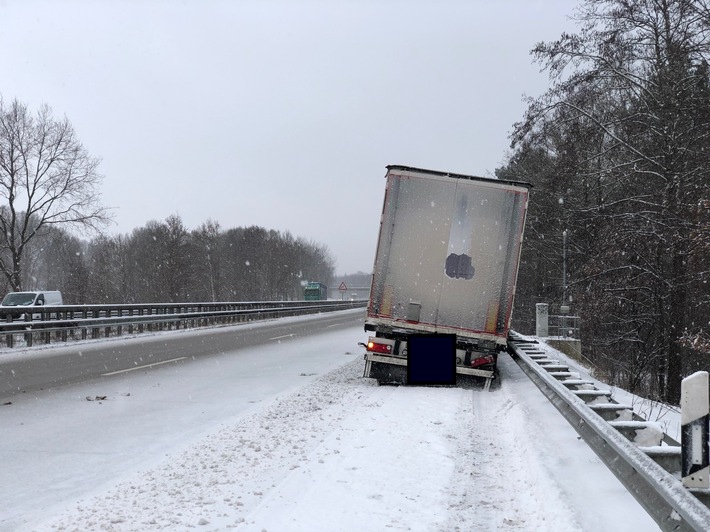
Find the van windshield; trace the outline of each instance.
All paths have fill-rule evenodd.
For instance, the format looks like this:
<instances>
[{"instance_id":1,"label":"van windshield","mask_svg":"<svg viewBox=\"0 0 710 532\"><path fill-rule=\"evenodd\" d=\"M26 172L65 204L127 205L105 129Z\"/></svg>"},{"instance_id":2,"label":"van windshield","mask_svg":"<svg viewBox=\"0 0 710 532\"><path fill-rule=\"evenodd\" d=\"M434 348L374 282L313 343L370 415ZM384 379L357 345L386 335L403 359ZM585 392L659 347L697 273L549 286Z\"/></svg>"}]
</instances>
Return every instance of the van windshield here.
<instances>
[{"instance_id":1,"label":"van windshield","mask_svg":"<svg viewBox=\"0 0 710 532\"><path fill-rule=\"evenodd\" d=\"M33 304L36 294L31 292L16 292L7 294L2 301L1 305L6 306L28 306Z\"/></svg>"}]
</instances>

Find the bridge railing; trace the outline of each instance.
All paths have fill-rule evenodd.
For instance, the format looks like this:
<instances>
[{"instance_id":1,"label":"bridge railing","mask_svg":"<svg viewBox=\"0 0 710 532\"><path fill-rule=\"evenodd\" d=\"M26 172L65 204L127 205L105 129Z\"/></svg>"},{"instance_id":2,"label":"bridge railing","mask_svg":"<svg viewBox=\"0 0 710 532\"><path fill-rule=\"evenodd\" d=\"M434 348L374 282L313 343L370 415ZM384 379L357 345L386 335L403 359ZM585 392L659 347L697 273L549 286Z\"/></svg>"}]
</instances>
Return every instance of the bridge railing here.
<instances>
[{"instance_id":1,"label":"bridge railing","mask_svg":"<svg viewBox=\"0 0 710 532\"><path fill-rule=\"evenodd\" d=\"M0 338L4 337L6 347L31 346L38 342L46 344L56 341L82 340L166 330L233 324L250 321L334 311L365 307L368 301L362 300L348 301L281 301L124 304L90 305L71 305L34 307L20 320L13 320L11 316L0 322Z\"/></svg>"}]
</instances>

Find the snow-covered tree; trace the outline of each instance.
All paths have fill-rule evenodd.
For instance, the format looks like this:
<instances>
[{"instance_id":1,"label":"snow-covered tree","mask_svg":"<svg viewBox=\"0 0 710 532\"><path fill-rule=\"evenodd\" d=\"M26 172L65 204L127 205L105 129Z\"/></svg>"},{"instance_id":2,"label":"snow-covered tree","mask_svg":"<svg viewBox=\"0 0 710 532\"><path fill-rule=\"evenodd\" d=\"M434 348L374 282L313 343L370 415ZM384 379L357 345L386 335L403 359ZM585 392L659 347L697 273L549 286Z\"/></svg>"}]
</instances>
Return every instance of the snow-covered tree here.
<instances>
[{"instance_id":1,"label":"snow-covered tree","mask_svg":"<svg viewBox=\"0 0 710 532\"><path fill-rule=\"evenodd\" d=\"M576 263L572 289L589 335L585 340L591 355L623 369L626 377L637 383L652 374L657 378L658 392L671 402L679 400L680 382L686 370L683 338L692 323L693 301L706 300L699 282L706 272L698 241L707 229L708 216L702 201L709 199L710 82L708 64L710 57L710 20L707 0L584 0L578 9L579 33L562 35L556 42L538 44L531 53L550 75L551 87L546 94L531 100L525 118L515 126L511 164L500 173L524 173L533 156L547 158L547 173L543 176L527 175L531 181L541 180L548 204L562 198L562 210L551 225L544 218L539 228L547 236L564 228L571 232L572 254ZM560 210L539 211L543 218Z\"/></svg>"}]
</instances>

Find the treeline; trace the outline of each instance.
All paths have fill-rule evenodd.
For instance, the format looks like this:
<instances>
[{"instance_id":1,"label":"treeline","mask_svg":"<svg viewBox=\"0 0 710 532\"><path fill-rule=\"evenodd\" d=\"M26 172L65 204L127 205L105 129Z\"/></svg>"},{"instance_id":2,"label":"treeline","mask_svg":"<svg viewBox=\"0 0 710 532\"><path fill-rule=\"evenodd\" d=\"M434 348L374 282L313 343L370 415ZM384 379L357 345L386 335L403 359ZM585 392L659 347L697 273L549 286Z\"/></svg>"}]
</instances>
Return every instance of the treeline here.
<instances>
[{"instance_id":1,"label":"treeline","mask_svg":"<svg viewBox=\"0 0 710 532\"><path fill-rule=\"evenodd\" d=\"M152 221L128 235L102 236L89 241L81 240L54 226L31 240L23 256L22 273L22 287L27 290L36 288L61 290L66 304L284 300L303 299L302 281L319 281L328 284L334 276L334 260L326 246L292 236L289 232L270 230L255 226L223 230L217 223L209 221L193 231L187 230L178 216L170 216L164 222ZM5 280L5 292L10 291L9 284Z\"/></svg>"},{"instance_id":2,"label":"treeline","mask_svg":"<svg viewBox=\"0 0 710 532\"><path fill-rule=\"evenodd\" d=\"M563 300L582 318L582 352L606 381L652 397L678 403L681 378L695 371L710 369L710 291L708 269L710 258L710 7L707 1L587 0L580 5L577 17L580 33L563 35L558 41L538 44L531 53L551 77L551 89L543 96L530 100L525 118L514 127L512 155L507 165L496 172L499 177L533 182L515 311L516 327L534 332L534 309L537 302L549 302L554 314ZM567 231L567 287L562 287L563 231Z\"/></svg>"}]
</instances>

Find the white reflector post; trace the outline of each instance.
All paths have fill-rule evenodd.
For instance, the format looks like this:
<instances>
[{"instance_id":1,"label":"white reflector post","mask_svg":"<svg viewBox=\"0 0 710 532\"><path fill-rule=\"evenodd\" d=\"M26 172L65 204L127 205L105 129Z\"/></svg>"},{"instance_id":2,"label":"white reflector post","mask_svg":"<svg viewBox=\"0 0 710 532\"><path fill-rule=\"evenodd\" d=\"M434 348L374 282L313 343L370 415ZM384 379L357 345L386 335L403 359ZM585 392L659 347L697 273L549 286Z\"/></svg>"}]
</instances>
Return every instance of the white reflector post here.
<instances>
[{"instance_id":1,"label":"white reflector post","mask_svg":"<svg viewBox=\"0 0 710 532\"><path fill-rule=\"evenodd\" d=\"M681 388L681 469L683 484L689 488L710 488L710 450L708 440L710 414L709 376L707 371L699 371L682 380Z\"/></svg>"}]
</instances>

